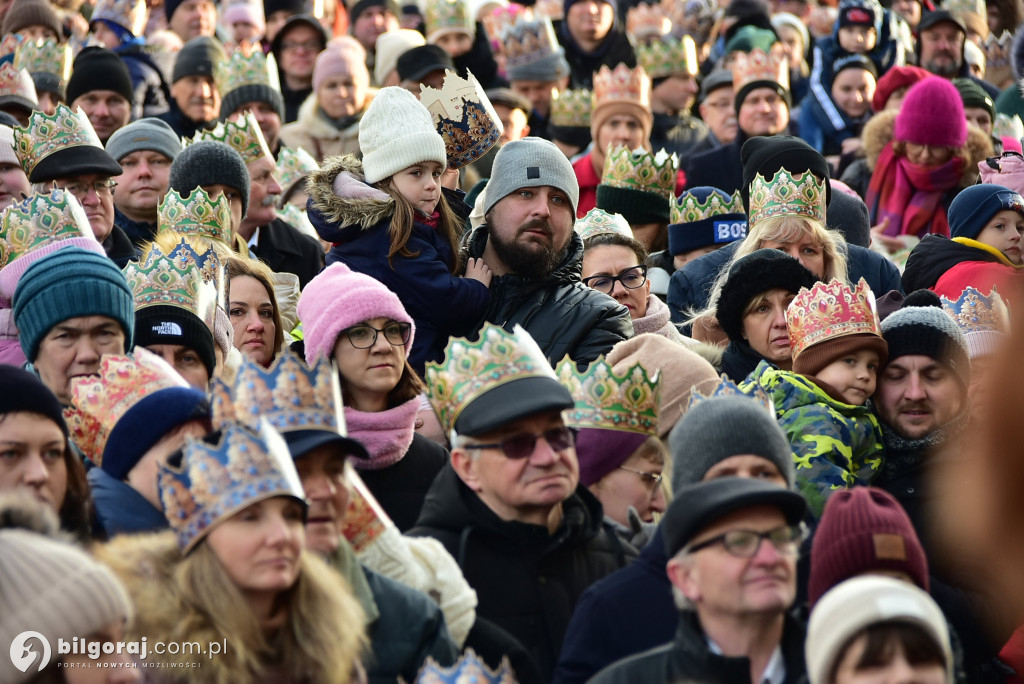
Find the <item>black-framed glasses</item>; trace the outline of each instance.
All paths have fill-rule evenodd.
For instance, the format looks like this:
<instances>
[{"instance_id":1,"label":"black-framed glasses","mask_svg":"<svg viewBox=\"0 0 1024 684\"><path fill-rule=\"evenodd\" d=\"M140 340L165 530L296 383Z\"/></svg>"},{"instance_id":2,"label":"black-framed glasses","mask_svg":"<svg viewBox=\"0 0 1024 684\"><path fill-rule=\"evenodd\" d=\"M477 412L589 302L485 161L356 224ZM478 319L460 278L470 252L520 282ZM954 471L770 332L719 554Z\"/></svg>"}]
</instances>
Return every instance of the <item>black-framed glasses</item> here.
<instances>
[{"instance_id":1,"label":"black-framed glasses","mask_svg":"<svg viewBox=\"0 0 1024 684\"><path fill-rule=\"evenodd\" d=\"M614 288L615 283L619 282L627 289L635 289L644 285L647 280L647 265L639 265L625 270L621 272L616 276L600 275L593 276L583 279L583 283L589 287L606 294L610 294Z\"/></svg>"},{"instance_id":2,"label":"black-framed glasses","mask_svg":"<svg viewBox=\"0 0 1024 684\"><path fill-rule=\"evenodd\" d=\"M731 530L688 548L688 552L693 553L720 543L730 555L740 558L752 558L757 554L762 543L766 538L780 554L795 556L805 535L805 528L801 525L794 526L782 526L763 532L759 532L752 530Z\"/></svg>"},{"instance_id":3,"label":"black-framed glasses","mask_svg":"<svg viewBox=\"0 0 1024 684\"><path fill-rule=\"evenodd\" d=\"M367 324L360 324L346 329L342 331L348 338L351 345L357 349L366 349L374 346L378 338L378 333L383 333L386 340L393 346L404 346L408 343L411 333L411 324L402 322L393 322L385 325L381 330Z\"/></svg>"},{"instance_id":4,"label":"black-framed glasses","mask_svg":"<svg viewBox=\"0 0 1024 684\"><path fill-rule=\"evenodd\" d=\"M498 442L466 445L464 449L484 449L497 448L501 450L507 459L518 460L528 458L534 453L538 440L542 439L555 451L564 451L574 446L576 431L570 428L561 426L546 431L539 435L532 433L519 433L505 437Z\"/></svg>"},{"instance_id":5,"label":"black-framed glasses","mask_svg":"<svg viewBox=\"0 0 1024 684\"><path fill-rule=\"evenodd\" d=\"M664 477L662 473L655 473L636 470L622 466L618 466L618 469L633 473L639 476L644 482L644 483L649 485L651 489L654 489L661 485Z\"/></svg>"}]
</instances>

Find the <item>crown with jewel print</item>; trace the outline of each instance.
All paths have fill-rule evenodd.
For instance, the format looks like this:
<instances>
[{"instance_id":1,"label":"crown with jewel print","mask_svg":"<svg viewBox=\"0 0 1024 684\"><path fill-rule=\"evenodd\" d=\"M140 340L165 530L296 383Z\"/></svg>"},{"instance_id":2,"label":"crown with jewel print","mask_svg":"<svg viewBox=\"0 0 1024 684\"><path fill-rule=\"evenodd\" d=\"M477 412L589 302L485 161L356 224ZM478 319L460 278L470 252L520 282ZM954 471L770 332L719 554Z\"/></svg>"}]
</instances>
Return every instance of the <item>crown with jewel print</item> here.
<instances>
[{"instance_id":1,"label":"crown with jewel print","mask_svg":"<svg viewBox=\"0 0 1024 684\"><path fill-rule=\"evenodd\" d=\"M1004 137L1019 138L1024 137L1024 123L1018 115L1009 116L1003 113L997 113L992 128L992 136L1000 139Z\"/></svg>"},{"instance_id":2,"label":"crown with jewel print","mask_svg":"<svg viewBox=\"0 0 1024 684\"><path fill-rule=\"evenodd\" d=\"M186 310L201 320L213 331L217 304L219 300L218 283L222 282L220 261L212 247L200 254L183 240L167 255L154 245L142 263L130 262L123 270L127 282L133 293L136 311L153 306L170 306Z\"/></svg>"},{"instance_id":3,"label":"crown with jewel print","mask_svg":"<svg viewBox=\"0 0 1024 684\"><path fill-rule=\"evenodd\" d=\"M611 150L606 158L600 184L609 187L633 190L652 194L669 201L673 200L677 176L678 159L674 153L670 155L662 149L656 155L641 149L631 151L626 146L620 146Z\"/></svg>"},{"instance_id":4,"label":"crown with jewel print","mask_svg":"<svg viewBox=\"0 0 1024 684\"><path fill-rule=\"evenodd\" d=\"M637 45L638 49L645 42L652 39L657 39L670 33L672 27L670 18L662 6L655 4L640 3L628 9L626 20L626 32L629 39Z\"/></svg>"},{"instance_id":5,"label":"crown with jewel print","mask_svg":"<svg viewBox=\"0 0 1024 684\"><path fill-rule=\"evenodd\" d=\"M775 407L772 399L762 387L752 383L748 391L744 391L726 375L722 374L718 383L706 393L694 388L689 397L686 410L687 412L699 403L723 396L738 396L750 398L765 408L774 419L775 415Z\"/></svg>"},{"instance_id":6,"label":"crown with jewel print","mask_svg":"<svg viewBox=\"0 0 1024 684\"><path fill-rule=\"evenodd\" d=\"M172 230L181 235L188 235L229 244L231 233L231 213L229 200L223 193L212 199L204 189L198 187L185 197L172 189L168 190L158 208L157 224L158 231Z\"/></svg>"},{"instance_id":7,"label":"crown with jewel print","mask_svg":"<svg viewBox=\"0 0 1024 684\"><path fill-rule=\"evenodd\" d=\"M679 39L668 37L637 46L636 51L637 62L651 79L680 74L695 76L699 67L696 52L696 46L691 36L684 36Z\"/></svg>"},{"instance_id":8,"label":"crown with jewel print","mask_svg":"<svg viewBox=\"0 0 1024 684\"><path fill-rule=\"evenodd\" d=\"M986 59L986 69L991 68L999 68L1009 66L1011 61L1010 51L1013 43L1014 35L1008 31L1005 30L998 36L991 32L986 38L982 46L982 50Z\"/></svg>"},{"instance_id":9,"label":"crown with jewel print","mask_svg":"<svg viewBox=\"0 0 1024 684\"><path fill-rule=\"evenodd\" d=\"M650 109L650 100L651 80L641 66L631 68L620 62L614 69L604 66L594 73L593 80L592 105L594 109L602 105L610 103L624 103L637 105L646 109Z\"/></svg>"},{"instance_id":10,"label":"crown with jewel print","mask_svg":"<svg viewBox=\"0 0 1024 684\"><path fill-rule=\"evenodd\" d=\"M0 41L0 60L9 55L15 55L20 46L25 40L21 35L8 33Z\"/></svg>"},{"instance_id":11,"label":"crown with jewel print","mask_svg":"<svg viewBox=\"0 0 1024 684\"><path fill-rule=\"evenodd\" d=\"M769 87L773 85L778 86L788 92L790 87L788 62L786 58L772 53L765 53L761 48L754 48L750 53L737 53L733 68L733 83L734 91L738 94L746 88L762 84Z\"/></svg>"},{"instance_id":12,"label":"crown with jewel print","mask_svg":"<svg viewBox=\"0 0 1024 684\"><path fill-rule=\"evenodd\" d=\"M969 358L972 359L994 353L1005 340L1010 325L1008 308L994 286L988 297L974 287L967 287L954 302L942 295L941 300L944 311L953 319L964 334L967 343Z\"/></svg>"},{"instance_id":13,"label":"crown with jewel print","mask_svg":"<svg viewBox=\"0 0 1024 684\"><path fill-rule=\"evenodd\" d=\"M282 437L266 420L261 420L259 431L255 432L238 423L229 423L222 427L218 442L214 443L188 438L179 462L174 456L167 464L159 464L158 489L166 517L176 534L181 553L186 554L211 531L216 524L248 506L273 497L288 496L305 503L304 493L287 445Z\"/></svg>"},{"instance_id":14,"label":"crown with jewel print","mask_svg":"<svg viewBox=\"0 0 1024 684\"><path fill-rule=\"evenodd\" d=\"M786 315L793 360L809 348L824 341L854 335L872 335L882 339L881 329L873 293L862 277L854 288L835 278L828 283L818 282L811 289L801 288L787 308Z\"/></svg>"},{"instance_id":15,"label":"crown with jewel print","mask_svg":"<svg viewBox=\"0 0 1024 684\"><path fill-rule=\"evenodd\" d=\"M450 667L442 667L439 663L429 656L416 677L417 684L515 684L517 680L512 670L508 657L504 655L497 670L490 669L484 661L478 657L472 648L467 648L464 654Z\"/></svg>"},{"instance_id":16,"label":"crown with jewel print","mask_svg":"<svg viewBox=\"0 0 1024 684\"><path fill-rule=\"evenodd\" d=\"M273 55L268 56L263 53L258 44L243 43L233 50L227 60L216 65L215 79L219 92L223 96L245 86L266 86L279 91L279 80Z\"/></svg>"},{"instance_id":17,"label":"crown with jewel print","mask_svg":"<svg viewBox=\"0 0 1024 684\"><path fill-rule=\"evenodd\" d=\"M424 19L427 41L431 42L441 35L452 32L460 32L471 36L475 36L475 22L464 0L426 0L424 4Z\"/></svg>"},{"instance_id":18,"label":"crown with jewel print","mask_svg":"<svg viewBox=\"0 0 1024 684\"><path fill-rule=\"evenodd\" d=\"M574 428L588 428L607 429L656 436L658 432L659 376L657 372L650 378L641 364L636 364L627 369L624 375L617 375L607 361L602 356L590 364L585 371L579 371L575 363L567 357L557 365L556 373L561 383L568 389L576 404L565 413L567 425Z\"/></svg>"},{"instance_id":19,"label":"crown with jewel print","mask_svg":"<svg viewBox=\"0 0 1024 684\"><path fill-rule=\"evenodd\" d=\"M144 35L149 16L146 0L99 0L91 17L90 22L101 20L109 21L127 30L135 37L140 37Z\"/></svg>"},{"instance_id":20,"label":"crown with jewel print","mask_svg":"<svg viewBox=\"0 0 1024 684\"><path fill-rule=\"evenodd\" d=\"M557 40L551 20L545 17L532 18L524 14L506 29L502 37L503 51L506 57L506 66L512 68L528 65L549 57L562 54L561 48Z\"/></svg>"},{"instance_id":21,"label":"crown with jewel print","mask_svg":"<svg viewBox=\"0 0 1024 684\"><path fill-rule=\"evenodd\" d=\"M523 6L514 3L506 6L491 6L490 9L485 9L480 19L486 34L492 45L500 49L502 38L506 31L516 22L519 17L524 15L527 11Z\"/></svg>"},{"instance_id":22,"label":"crown with jewel print","mask_svg":"<svg viewBox=\"0 0 1024 684\"><path fill-rule=\"evenodd\" d=\"M58 43L52 39L24 40L15 51L14 66L25 70L31 74L38 73L44 73L56 76L60 84L65 84L70 76L73 59L70 45L66 43Z\"/></svg>"},{"instance_id":23,"label":"crown with jewel print","mask_svg":"<svg viewBox=\"0 0 1024 684\"><path fill-rule=\"evenodd\" d=\"M671 203L671 224L683 224L692 223L724 215L745 215L742 198L738 190L734 192L731 197L719 189L712 189L703 200L693 192L686 191Z\"/></svg>"},{"instance_id":24,"label":"crown with jewel print","mask_svg":"<svg viewBox=\"0 0 1024 684\"><path fill-rule=\"evenodd\" d=\"M278 154L277 163L278 179L286 197L291 188L299 181L320 168L317 162L304 148L292 148L282 146Z\"/></svg>"},{"instance_id":25,"label":"crown with jewel print","mask_svg":"<svg viewBox=\"0 0 1024 684\"><path fill-rule=\"evenodd\" d=\"M251 112L247 112L239 118L238 123L226 120L219 123L212 129L199 131L191 141L186 141L186 144L204 141L213 141L226 144L238 152L242 157L246 164L253 162L265 157L273 158L255 116Z\"/></svg>"},{"instance_id":26,"label":"crown with jewel print","mask_svg":"<svg viewBox=\"0 0 1024 684\"><path fill-rule=\"evenodd\" d=\"M635 239L632 229L624 217L616 213L610 213L598 208L593 208L581 219L577 220L574 229L584 242L589 239L600 235L615 234L631 239Z\"/></svg>"},{"instance_id":27,"label":"crown with jewel print","mask_svg":"<svg viewBox=\"0 0 1024 684\"><path fill-rule=\"evenodd\" d=\"M440 90L425 85L421 87L420 101L430 113L438 132L445 141L448 169L457 169L468 165L479 159L496 143L503 132L501 121L479 83L472 72L467 71L467 78L463 79L452 71L446 71L443 84Z\"/></svg>"},{"instance_id":28,"label":"crown with jewel print","mask_svg":"<svg viewBox=\"0 0 1024 684\"><path fill-rule=\"evenodd\" d=\"M18 127L14 128L15 152L25 172L33 183L33 170L43 161L55 153L74 147L94 147L100 151L104 149L87 116L80 108L74 110L59 102L53 115L48 115L38 110L33 112L26 127Z\"/></svg>"},{"instance_id":29,"label":"crown with jewel print","mask_svg":"<svg viewBox=\"0 0 1024 684\"><path fill-rule=\"evenodd\" d=\"M575 90L564 90L552 99L550 118L552 125L564 127L590 128L591 120L591 112L593 95L591 91L582 89Z\"/></svg>"},{"instance_id":30,"label":"crown with jewel print","mask_svg":"<svg viewBox=\"0 0 1024 684\"><path fill-rule=\"evenodd\" d=\"M0 269L24 255L52 244L75 238L96 241L84 209L74 196L62 189L53 189L48 193L36 194L11 204L0 213Z\"/></svg>"},{"instance_id":31,"label":"crown with jewel print","mask_svg":"<svg viewBox=\"0 0 1024 684\"><path fill-rule=\"evenodd\" d=\"M826 207L827 201L826 188L827 180L820 179L810 171L793 174L783 168L768 180L758 173L750 184L750 195L748 221L751 226L762 220L776 216L800 216L814 220L824 225L826 220Z\"/></svg>"},{"instance_id":32,"label":"crown with jewel print","mask_svg":"<svg viewBox=\"0 0 1024 684\"><path fill-rule=\"evenodd\" d=\"M15 66L12 61L5 61L0 66L0 104L19 104L31 111L38 107L38 97L32 77L26 69Z\"/></svg>"}]
</instances>

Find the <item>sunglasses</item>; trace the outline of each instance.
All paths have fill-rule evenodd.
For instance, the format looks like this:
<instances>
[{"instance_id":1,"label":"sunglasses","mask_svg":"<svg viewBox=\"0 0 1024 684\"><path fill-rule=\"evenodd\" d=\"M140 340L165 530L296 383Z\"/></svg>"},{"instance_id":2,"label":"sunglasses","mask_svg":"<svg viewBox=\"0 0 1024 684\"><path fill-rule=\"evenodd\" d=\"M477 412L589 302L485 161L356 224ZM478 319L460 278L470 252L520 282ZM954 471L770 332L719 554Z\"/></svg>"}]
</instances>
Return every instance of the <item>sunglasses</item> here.
<instances>
[{"instance_id":1,"label":"sunglasses","mask_svg":"<svg viewBox=\"0 0 1024 684\"><path fill-rule=\"evenodd\" d=\"M465 449L488 449L497 448L501 450L506 458L513 460L519 460L528 458L534 453L538 440L542 439L555 451L564 451L574 446L575 442L575 430L562 426L560 427L552 428L539 435L532 433L519 433L503 438L499 442L474 444L464 446Z\"/></svg>"}]
</instances>

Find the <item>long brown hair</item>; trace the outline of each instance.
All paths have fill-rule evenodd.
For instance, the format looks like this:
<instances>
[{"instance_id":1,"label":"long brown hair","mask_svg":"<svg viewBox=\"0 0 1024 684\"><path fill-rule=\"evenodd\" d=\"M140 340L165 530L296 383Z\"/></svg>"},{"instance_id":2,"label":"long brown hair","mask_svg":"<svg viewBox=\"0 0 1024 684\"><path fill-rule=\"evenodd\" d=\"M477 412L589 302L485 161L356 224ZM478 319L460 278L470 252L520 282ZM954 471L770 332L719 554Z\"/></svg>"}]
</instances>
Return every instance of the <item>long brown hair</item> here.
<instances>
[{"instance_id":1,"label":"long brown hair","mask_svg":"<svg viewBox=\"0 0 1024 684\"><path fill-rule=\"evenodd\" d=\"M411 251L408 246L415 218L415 208L395 187L391 176L375 184L377 188L388 194L395 201L395 210L388 229L390 243L388 254L388 265L394 270L393 258L396 254L406 258L417 258L420 253ZM450 247L452 258L448 265L450 273L455 274L460 271L459 243L463 230L462 223L451 208L442 191L437 207L439 214L437 230Z\"/></svg>"},{"instance_id":2,"label":"long brown hair","mask_svg":"<svg viewBox=\"0 0 1024 684\"><path fill-rule=\"evenodd\" d=\"M237 276L249 276L260 282L264 287L272 304L273 310L273 320L275 325L274 344L274 358L281 351L284 340L283 324L272 280L274 274L264 263L257 260L236 255L227 259L225 263L225 267L227 286L227 298L230 303L230 283ZM227 310L230 316L230 305Z\"/></svg>"}]
</instances>

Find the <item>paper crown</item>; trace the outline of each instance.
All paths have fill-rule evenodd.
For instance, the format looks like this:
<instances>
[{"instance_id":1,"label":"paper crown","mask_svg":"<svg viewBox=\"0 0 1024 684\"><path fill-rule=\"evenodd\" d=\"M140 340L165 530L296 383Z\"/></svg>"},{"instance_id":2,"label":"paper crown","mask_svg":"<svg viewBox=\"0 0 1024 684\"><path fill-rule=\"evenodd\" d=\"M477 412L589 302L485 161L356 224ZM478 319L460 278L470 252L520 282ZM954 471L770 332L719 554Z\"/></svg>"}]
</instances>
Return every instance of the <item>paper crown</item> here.
<instances>
[{"instance_id":1,"label":"paper crown","mask_svg":"<svg viewBox=\"0 0 1024 684\"><path fill-rule=\"evenodd\" d=\"M593 93L588 90L579 89L577 90L565 90L552 99L550 117L551 125L566 127L590 128Z\"/></svg>"},{"instance_id":2,"label":"paper crown","mask_svg":"<svg viewBox=\"0 0 1024 684\"><path fill-rule=\"evenodd\" d=\"M49 115L37 110L31 114L27 127L18 127L14 128L15 152L26 174L31 177L33 169L42 161L54 153L71 147L92 146L104 150L102 145L86 114L79 108L74 110L59 102L53 115Z\"/></svg>"},{"instance_id":3,"label":"paper crown","mask_svg":"<svg viewBox=\"0 0 1024 684\"><path fill-rule=\"evenodd\" d=\"M305 502L304 493L287 446L283 438L264 419L256 433L235 422L222 427L219 443L213 444L189 438L183 450L180 466L160 464L158 478L160 496L167 519L176 533L182 553L188 553L217 523L250 505L275 496L290 496Z\"/></svg>"},{"instance_id":4,"label":"paper crown","mask_svg":"<svg viewBox=\"0 0 1024 684\"><path fill-rule=\"evenodd\" d=\"M784 169L780 169L770 180L758 173L750 184L748 223L752 226L759 221L776 216L801 216L817 221L825 226L826 218L826 180L819 179L810 170L795 175Z\"/></svg>"},{"instance_id":5,"label":"paper crown","mask_svg":"<svg viewBox=\"0 0 1024 684\"><path fill-rule=\"evenodd\" d=\"M448 168L453 169L461 168L479 159L497 142L503 131L501 121L473 73L468 71L465 80L452 71L446 70L444 81L440 90L425 85L421 87L420 101L430 112L438 132L445 141Z\"/></svg>"},{"instance_id":6,"label":"paper crown","mask_svg":"<svg viewBox=\"0 0 1024 684\"><path fill-rule=\"evenodd\" d=\"M464 654L450 667L442 667L430 655L417 675L416 684L516 684L517 680L513 672L507 656L503 656L500 664L497 670L490 669L484 661L478 657L472 648L467 648Z\"/></svg>"},{"instance_id":7,"label":"paper crown","mask_svg":"<svg viewBox=\"0 0 1024 684\"><path fill-rule=\"evenodd\" d=\"M261 418L265 418L275 429L282 433L298 430L317 430L333 432L345 436L346 430L338 374L331 362L322 357L310 368L292 351L287 349L276 357L270 368L265 368L245 358L231 385L218 378L211 381L211 400L214 427L237 422L253 430L258 429Z\"/></svg>"},{"instance_id":8,"label":"paper crown","mask_svg":"<svg viewBox=\"0 0 1024 684\"><path fill-rule=\"evenodd\" d=\"M172 230L182 235L189 235L229 244L231 232L231 213L229 200L223 193L212 199L203 188L197 188L184 198L173 189L168 190L158 208L157 224L158 231Z\"/></svg>"},{"instance_id":9,"label":"paper crown","mask_svg":"<svg viewBox=\"0 0 1024 684\"><path fill-rule=\"evenodd\" d=\"M739 396L752 399L765 408L775 418L775 407L772 399L763 388L753 383L747 392L743 390L726 375L722 374L718 383L705 394L695 387L691 393L687 403L687 412L695 406L705 401L726 396Z\"/></svg>"},{"instance_id":10,"label":"paper crown","mask_svg":"<svg viewBox=\"0 0 1024 684\"><path fill-rule=\"evenodd\" d=\"M1014 35L1008 31L1004 30L998 37L993 33L990 33L983 42L982 49L986 59L987 68L999 68L1009 66L1011 61L1010 50L1013 43Z\"/></svg>"},{"instance_id":11,"label":"paper crown","mask_svg":"<svg viewBox=\"0 0 1024 684\"><path fill-rule=\"evenodd\" d=\"M1024 123L1018 115L1009 116L1003 113L997 113L993 124L992 135L997 138L1009 137L1019 139L1024 136Z\"/></svg>"},{"instance_id":12,"label":"paper crown","mask_svg":"<svg viewBox=\"0 0 1024 684\"><path fill-rule=\"evenodd\" d=\"M148 19L148 9L145 0L98 0L90 21L103 20L112 22L126 29L135 37L142 37L145 33L146 26Z\"/></svg>"},{"instance_id":13,"label":"paper crown","mask_svg":"<svg viewBox=\"0 0 1024 684\"><path fill-rule=\"evenodd\" d=\"M702 202L692 193L686 192L671 202L671 224L682 224L691 223L727 214L745 214L742 198L738 190L730 197L722 191L716 189Z\"/></svg>"},{"instance_id":14,"label":"paper crown","mask_svg":"<svg viewBox=\"0 0 1024 684\"><path fill-rule=\"evenodd\" d=\"M280 85L276 65L273 55L266 56L258 46L248 43L244 43L233 50L227 61L217 63L216 68L215 79L219 93L223 96L242 87L250 85L260 85L269 87L275 90L280 90Z\"/></svg>"},{"instance_id":15,"label":"paper crown","mask_svg":"<svg viewBox=\"0 0 1024 684\"><path fill-rule=\"evenodd\" d=\"M620 62L614 69L604 66L594 73L593 80L592 107L596 108L606 103L625 103L634 104L650 109L650 97L651 81L641 66L630 68Z\"/></svg>"},{"instance_id":16,"label":"paper crown","mask_svg":"<svg viewBox=\"0 0 1024 684\"><path fill-rule=\"evenodd\" d=\"M807 348L824 341L852 335L873 335L882 338L880 323L876 310L875 297L865 280L861 278L853 289L836 278L827 283L818 282L811 289L801 288L786 310L786 317L793 359L797 358Z\"/></svg>"},{"instance_id":17,"label":"paper crown","mask_svg":"<svg viewBox=\"0 0 1024 684\"><path fill-rule=\"evenodd\" d=\"M711 30L715 24L718 6L715 0L661 0L661 4L665 9L672 22L674 36L691 35L696 43L704 44L708 40Z\"/></svg>"},{"instance_id":18,"label":"paper crown","mask_svg":"<svg viewBox=\"0 0 1024 684\"><path fill-rule=\"evenodd\" d=\"M506 68L524 66L559 53L560 48L550 19L543 17L533 19L524 15L519 17L515 23L506 29L502 39L503 49L506 59Z\"/></svg>"},{"instance_id":19,"label":"paper crown","mask_svg":"<svg viewBox=\"0 0 1024 684\"><path fill-rule=\"evenodd\" d=\"M58 78L60 83L65 84L70 77L72 64L71 46L66 43L58 43L52 39L42 40L24 40L15 51L14 66L30 73L42 73L53 74Z\"/></svg>"},{"instance_id":20,"label":"paper crown","mask_svg":"<svg viewBox=\"0 0 1024 684\"><path fill-rule=\"evenodd\" d=\"M38 103L37 95L32 77L26 69L16 67L11 61L0 64L0 96L17 96L33 103Z\"/></svg>"},{"instance_id":21,"label":"paper crown","mask_svg":"<svg viewBox=\"0 0 1024 684\"><path fill-rule=\"evenodd\" d=\"M534 14L538 17L548 18L552 21L556 21L564 19L565 4L560 0L538 0L533 6Z\"/></svg>"},{"instance_id":22,"label":"paper crown","mask_svg":"<svg viewBox=\"0 0 1024 684\"><path fill-rule=\"evenodd\" d=\"M237 123L225 120L219 123L211 130L202 130L190 141L186 141L186 144L210 140L226 144L236 150L247 164L265 157L273 158L257 121L251 112L247 112L239 118Z\"/></svg>"},{"instance_id":23,"label":"paper crown","mask_svg":"<svg viewBox=\"0 0 1024 684\"><path fill-rule=\"evenodd\" d=\"M733 81L734 91L738 93L746 86L758 82L768 82L777 84L787 91L789 90L789 69L787 59L783 56L766 53L761 48L756 48L748 53L738 53L733 66Z\"/></svg>"},{"instance_id":24,"label":"paper crown","mask_svg":"<svg viewBox=\"0 0 1024 684\"><path fill-rule=\"evenodd\" d=\"M484 13L480 20L490 41L500 44L504 33L516 22L517 18L523 15L526 11L522 5L514 4L494 7Z\"/></svg>"},{"instance_id":25,"label":"paper crown","mask_svg":"<svg viewBox=\"0 0 1024 684\"><path fill-rule=\"evenodd\" d=\"M657 195L669 201L673 200L677 177L678 160L675 154L670 155L662 149L656 155L641 149L631 151L623 145L610 150L606 158L601 180L601 185L644 192Z\"/></svg>"},{"instance_id":26,"label":"paper crown","mask_svg":"<svg viewBox=\"0 0 1024 684\"><path fill-rule=\"evenodd\" d=\"M282 146L278 154L277 163L277 169L278 179L282 188L287 192L296 182L320 168L317 162L304 148L292 148Z\"/></svg>"},{"instance_id":27,"label":"paper crown","mask_svg":"<svg viewBox=\"0 0 1024 684\"><path fill-rule=\"evenodd\" d=\"M101 465L106 445L113 429L129 410L145 397L167 388L188 388L186 381L162 358L139 346L129 355L103 355L97 374L71 378L71 405L63 411L73 441L97 466Z\"/></svg>"},{"instance_id":28,"label":"paper crown","mask_svg":"<svg viewBox=\"0 0 1024 684\"><path fill-rule=\"evenodd\" d=\"M698 63L695 44L691 36L684 36L679 39L669 37L640 45L636 49L637 62L645 71L651 79L670 76L676 74L696 75L698 68Z\"/></svg>"},{"instance_id":29,"label":"paper crown","mask_svg":"<svg viewBox=\"0 0 1024 684\"><path fill-rule=\"evenodd\" d=\"M442 32L463 32L471 36L475 35L475 22L464 0L425 0L424 19L427 36L431 38Z\"/></svg>"},{"instance_id":30,"label":"paper crown","mask_svg":"<svg viewBox=\"0 0 1024 684\"><path fill-rule=\"evenodd\" d=\"M941 300L943 308L947 314L951 316L965 335L976 333L988 332L1009 333L1009 313L1004 301L994 287L987 297L974 287L967 287L954 302L942 295Z\"/></svg>"},{"instance_id":31,"label":"paper crown","mask_svg":"<svg viewBox=\"0 0 1024 684\"><path fill-rule=\"evenodd\" d=\"M48 193L32 195L5 208L0 215L0 268L28 253L50 244L73 238L95 239L87 217L81 205L74 196L62 189L53 189Z\"/></svg>"},{"instance_id":32,"label":"paper crown","mask_svg":"<svg viewBox=\"0 0 1024 684\"><path fill-rule=\"evenodd\" d=\"M602 356L593 362L582 373L578 370L575 362L567 357L558 364L556 371L559 380L569 391L575 402L575 406L565 412L566 424L574 428L596 428L630 432L654 436L658 434L659 379L657 371L650 379L645 369L639 363L626 370L625 375L617 375Z\"/></svg>"},{"instance_id":33,"label":"paper crown","mask_svg":"<svg viewBox=\"0 0 1024 684\"><path fill-rule=\"evenodd\" d=\"M986 3L985 0L945 0L941 4L942 8L951 13L972 13L984 17L987 15Z\"/></svg>"},{"instance_id":34,"label":"paper crown","mask_svg":"<svg viewBox=\"0 0 1024 684\"><path fill-rule=\"evenodd\" d=\"M223 280L219 273L221 269L220 261L212 247L198 254L184 239L168 254L164 254L154 243L143 263L130 262L123 270L125 278L132 291L136 311L155 306L170 306L186 310L198 317L213 332L217 304L219 300L218 284Z\"/></svg>"},{"instance_id":35,"label":"paper crown","mask_svg":"<svg viewBox=\"0 0 1024 684\"><path fill-rule=\"evenodd\" d=\"M628 9L626 19L626 33L633 42L642 43L652 38L657 38L669 34L672 27L670 18L662 6L655 4L640 3Z\"/></svg>"},{"instance_id":36,"label":"paper crown","mask_svg":"<svg viewBox=\"0 0 1024 684\"><path fill-rule=\"evenodd\" d=\"M581 219L577 220L574 229L583 241L603 234L617 234L630 239L635 239L630 225L622 215L615 213L610 213L598 208L593 208Z\"/></svg>"},{"instance_id":37,"label":"paper crown","mask_svg":"<svg viewBox=\"0 0 1024 684\"><path fill-rule=\"evenodd\" d=\"M428 396L446 434L451 433L460 414L469 404L492 388L511 381L534 377L556 378L554 371L536 342L521 326L515 325L513 333L486 322L475 341L464 338L452 338L447 345L443 363L427 363L424 375Z\"/></svg>"},{"instance_id":38,"label":"paper crown","mask_svg":"<svg viewBox=\"0 0 1024 684\"><path fill-rule=\"evenodd\" d=\"M9 55L15 55L20 45L25 39L21 36L17 34L7 33L0 41L0 59Z\"/></svg>"}]
</instances>

